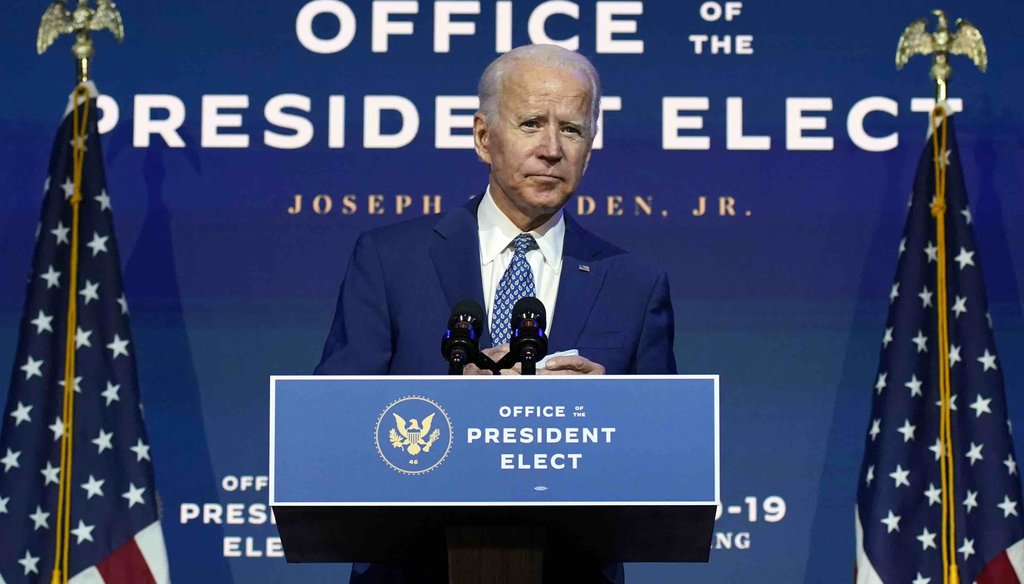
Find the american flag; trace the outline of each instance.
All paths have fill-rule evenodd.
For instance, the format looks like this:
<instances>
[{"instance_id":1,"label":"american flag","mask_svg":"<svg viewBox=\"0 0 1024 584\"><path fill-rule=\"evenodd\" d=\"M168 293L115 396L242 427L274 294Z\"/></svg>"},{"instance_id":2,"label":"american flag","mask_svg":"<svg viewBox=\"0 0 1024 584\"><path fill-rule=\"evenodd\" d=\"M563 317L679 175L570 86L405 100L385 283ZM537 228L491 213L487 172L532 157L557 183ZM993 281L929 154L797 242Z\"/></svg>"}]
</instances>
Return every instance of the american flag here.
<instances>
[{"instance_id":1,"label":"american flag","mask_svg":"<svg viewBox=\"0 0 1024 584\"><path fill-rule=\"evenodd\" d=\"M1024 583L1024 531L1019 473L1010 434L1001 366L997 358L979 258L972 231L972 220L951 118L949 123L947 151L941 153L947 164L946 210L948 306L938 307L936 290L937 242L935 222L929 211L935 192L934 156L930 139L919 162L895 280L890 292L890 307L873 394L872 412L858 487L856 520L858 584L889 583L942 584L942 483L940 471L939 402L937 310L948 310L952 417L952 458L954 466L955 552L960 583Z\"/></svg>"},{"instance_id":2,"label":"american flag","mask_svg":"<svg viewBox=\"0 0 1024 584\"><path fill-rule=\"evenodd\" d=\"M132 340L99 138L95 87L90 84L90 111L82 176L77 306L74 435L70 510L69 573L72 582L168 583L168 564L159 520L149 442L143 423ZM0 438L0 584L49 581L53 569L61 446L64 363L72 214L72 119L70 102L53 146L19 340Z\"/></svg>"}]
</instances>

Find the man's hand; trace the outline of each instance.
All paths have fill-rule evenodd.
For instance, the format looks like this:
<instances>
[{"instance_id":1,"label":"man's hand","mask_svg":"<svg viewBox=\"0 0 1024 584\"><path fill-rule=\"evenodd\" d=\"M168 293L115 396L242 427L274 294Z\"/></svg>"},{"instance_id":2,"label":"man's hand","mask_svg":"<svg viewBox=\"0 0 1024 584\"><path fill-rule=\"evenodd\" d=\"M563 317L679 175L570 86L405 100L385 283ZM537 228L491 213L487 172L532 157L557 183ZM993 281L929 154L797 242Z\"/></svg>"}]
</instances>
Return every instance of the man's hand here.
<instances>
[{"instance_id":1,"label":"man's hand","mask_svg":"<svg viewBox=\"0 0 1024 584\"><path fill-rule=\"evenodd\" d=\"M498 361L508 353L510 348L509 344L505 343L496 347L489 348L482 351L483 354L491 358L494 362ZM481 369L474 364L467 364L463 370L463 375L492 375L491 370ZM507 372L503 371L502 374L510 374ZM513 374L519 374L517 372Z\"/></svg>"},{"instance_id":2,"label":"man's hand","mask_svg":"<svg viewBox=\"0 0 1024 584\"><path fill-rule=\"evenodd\" d=\"M596 375L605 375L605 367L582 356L565 356L563 357L553 357L546 362L545 369L538 369L538 375L579 375L583 374ZM508 354L510 348L508 343L491 348L481 351L496 362ZM492 375L491 371L479 368L474 363L464 366L463 375ZM513 368L501 371L501 375L521 375L521 364L517 363Z\"/></svg>"},{"instance_id":3,"label":"man's hand","mask_svg":"<svg viewBox=\"0 0 1024 584\"><path fill-rule=\"evenodd\" d=\"M578 356L571 356L553 357L547 361L543 370L538 370L538 374L547 375L578 375L582 374L593 375L601 375L605 374L605 367L584 357Z\"/></svg>"}]
</instances>

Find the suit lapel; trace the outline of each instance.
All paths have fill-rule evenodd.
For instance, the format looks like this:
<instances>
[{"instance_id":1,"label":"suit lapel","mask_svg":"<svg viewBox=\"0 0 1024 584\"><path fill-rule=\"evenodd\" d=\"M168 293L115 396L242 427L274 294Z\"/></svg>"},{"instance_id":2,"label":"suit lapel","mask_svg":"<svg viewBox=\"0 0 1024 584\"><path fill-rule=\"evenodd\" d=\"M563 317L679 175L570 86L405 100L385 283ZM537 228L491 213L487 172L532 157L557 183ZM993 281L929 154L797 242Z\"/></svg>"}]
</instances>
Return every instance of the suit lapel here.
<instances>
[{"instance_id":1,"label":"suit lapel","mask_svg":"<svg viewBox=\"0 0 1024 584\"><path fill-rule=\"evenodd\" d=\"M480 248L476 212L481 197L475 197L465 205L443 216L433 229L437 235L431 243L429 251L449 308L462 300L472 300L478 303L481 307L485 306L483 295L480 262ZM490 346L489 323L484 323L481 346Z\"/></svg>"},{"instance_id":2,"label":"suit lapel","mask_svg":"<svg viewBox=\"0 0 1024 584\"><path fill-rule=\"evenodd\" d=\"M566 228L563 245L563 259L556 304L555 318L552 324L553 335L549 339L551 352L575 348L581 332L592 310L595 301L605 279L607 269L604 262L597 260L602 246L572 219L569 214L565 213Z\"/></svg>"}]
</instances>

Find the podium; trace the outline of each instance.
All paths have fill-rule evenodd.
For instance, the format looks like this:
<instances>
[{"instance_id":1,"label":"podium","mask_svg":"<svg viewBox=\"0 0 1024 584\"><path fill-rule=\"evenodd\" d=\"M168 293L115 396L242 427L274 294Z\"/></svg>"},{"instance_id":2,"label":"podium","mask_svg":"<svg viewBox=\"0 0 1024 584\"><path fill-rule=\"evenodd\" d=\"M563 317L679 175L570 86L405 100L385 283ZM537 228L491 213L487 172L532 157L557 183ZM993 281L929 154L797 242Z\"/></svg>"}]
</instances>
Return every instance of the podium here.
<instances>
[{"instance_id":1,"label":"podium","mask_svg":"<svg viewBox=\"0 0 1024 584\"><path fill-rule=\"evenodd\" d=\"M270 447L270 499L288 562L395 562L435 564L447 554L449 582L539 582L544 555L589 562L707 562L719 495L718 376L561 376L437 377L415 376L276 376L271 378Z\"/></svg>"}]
</instances>

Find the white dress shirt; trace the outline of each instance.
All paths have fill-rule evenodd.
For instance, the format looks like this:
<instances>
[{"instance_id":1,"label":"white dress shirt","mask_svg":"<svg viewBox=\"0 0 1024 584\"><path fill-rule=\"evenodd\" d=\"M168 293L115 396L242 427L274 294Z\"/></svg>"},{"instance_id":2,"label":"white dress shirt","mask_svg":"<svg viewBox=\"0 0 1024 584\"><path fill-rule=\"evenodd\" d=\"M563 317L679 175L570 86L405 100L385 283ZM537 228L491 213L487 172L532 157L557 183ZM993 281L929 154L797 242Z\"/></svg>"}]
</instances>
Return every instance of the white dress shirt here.
<instances>
[{"instance_id":1,"label":"white dress shirt","mask_svg":"<svg viewBox=\"0 0 1024 584\"><path fill-rule=\"evenodd\" d=\"M513 239L522 233L494 202L488 187L478 207L478 230L480 245L481 275L488 322L492 321L495 294L501 279L514 255ZM526 257L533 273L537 297L543 304L546 310L548 324L545 331L549 337L555 308L562 264L562 253L565 228L563 210L559 211L540 227L528 232L537 241L537 248L527 252Z\"/></svg>"}]
</instances>

